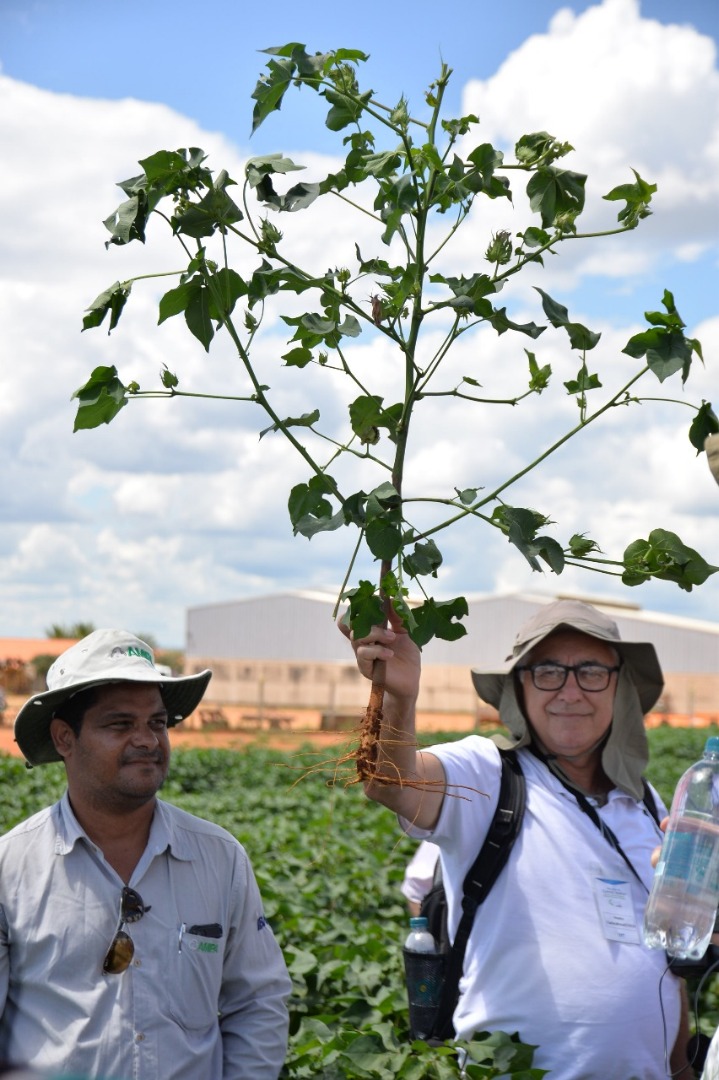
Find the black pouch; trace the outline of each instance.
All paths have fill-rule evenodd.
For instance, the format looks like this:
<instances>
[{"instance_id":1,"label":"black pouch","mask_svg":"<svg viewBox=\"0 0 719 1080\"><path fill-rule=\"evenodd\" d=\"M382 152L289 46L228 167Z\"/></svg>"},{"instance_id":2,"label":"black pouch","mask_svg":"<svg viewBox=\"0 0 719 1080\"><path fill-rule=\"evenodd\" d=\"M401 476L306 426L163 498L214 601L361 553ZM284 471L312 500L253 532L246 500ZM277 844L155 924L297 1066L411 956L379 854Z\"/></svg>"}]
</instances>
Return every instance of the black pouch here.
<instances>
[{"instance_id":1,"label":"black pouch","mask_svg":"<svg viewBox=\"0 0 719 1080\"><path fill-rule=\"evenodd\" d=\"M410 951L405 948L403 952L406 984L408 997L410 1031L413 1039L427 1040L431 1034L442 995L446 966L446 955L439 953L422 953Z\"/></svg>"}]
</instances>

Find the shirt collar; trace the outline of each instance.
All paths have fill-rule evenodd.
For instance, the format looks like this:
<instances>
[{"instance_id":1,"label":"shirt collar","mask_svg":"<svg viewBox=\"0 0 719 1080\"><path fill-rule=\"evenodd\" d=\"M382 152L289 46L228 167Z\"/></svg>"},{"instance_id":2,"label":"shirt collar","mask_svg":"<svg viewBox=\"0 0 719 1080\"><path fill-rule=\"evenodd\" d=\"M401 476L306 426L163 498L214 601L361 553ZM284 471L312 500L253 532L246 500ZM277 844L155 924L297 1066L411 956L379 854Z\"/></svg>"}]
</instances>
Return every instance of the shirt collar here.
<instances>
[{"instance_id":1,"label":"shirt collar","mask_svg":"<svg viewBox=\"0 0 719 1080\"><path fill-rule=\"evenodd\" d=\"M157 799L145 854L152 858L168 850L181 861L189 861L192 857L192 851L183 834L176 829L166 804ZM67 789L57 805L57 830L55 844L56 854L66 855L72 850L80 839L94 849L96 846L79 823L72 809Z\"/></svg>"}]
</instances>

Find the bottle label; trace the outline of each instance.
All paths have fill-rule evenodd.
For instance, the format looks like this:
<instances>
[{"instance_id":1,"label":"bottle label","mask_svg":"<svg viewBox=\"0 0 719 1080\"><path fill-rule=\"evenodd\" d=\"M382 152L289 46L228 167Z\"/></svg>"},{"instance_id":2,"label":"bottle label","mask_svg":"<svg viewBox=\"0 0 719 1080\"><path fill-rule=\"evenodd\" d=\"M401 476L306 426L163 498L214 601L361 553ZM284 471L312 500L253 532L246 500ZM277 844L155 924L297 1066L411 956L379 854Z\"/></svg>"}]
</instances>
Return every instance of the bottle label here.
<instances>
[{"instance_id":1,"label":"bottle label","mask_svg":"<svg viewBox=\"0 0 719 1080\"><path fill-rule=\"evenodd\" d=\"M697 814L685 817L676 823L676 827L667 831L657 870L663 877L681 880L688 894L697 893L707 890L716 890L719 885L719 861L716 857L719 832L709 816Z\"/></svg>"}]
</instances>

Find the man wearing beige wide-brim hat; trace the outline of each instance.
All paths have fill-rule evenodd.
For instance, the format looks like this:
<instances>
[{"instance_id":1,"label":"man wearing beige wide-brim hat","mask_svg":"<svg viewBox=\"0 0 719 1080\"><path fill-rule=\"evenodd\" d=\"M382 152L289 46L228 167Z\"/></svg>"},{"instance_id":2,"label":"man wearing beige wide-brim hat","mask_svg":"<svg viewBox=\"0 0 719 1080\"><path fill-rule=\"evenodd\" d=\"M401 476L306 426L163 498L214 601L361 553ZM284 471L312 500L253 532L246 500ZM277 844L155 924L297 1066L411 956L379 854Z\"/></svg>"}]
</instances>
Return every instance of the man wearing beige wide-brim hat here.
<instances>
[{"instance_id":1,"label":"man wearing beige wide-brim hat","mask_svg":"<svg viewBox=\"0 0 719 1080\"><path fill-rule=\"evenodd\" d=\"M147 1080L276 1080L286 1055L290 980L278 945L265 918L253 870L244 849L229 832L156 798L171 759L168 729L191 714L203 697L211 671L176 678L158 671L151 646L124 630L97 630L60 655L47 672L48 689L27 701L15 719L15 739L31 767L62 760L68 787L62 799L0 837L0 1061L26 1066L42 1073Z\"/></svg>"},{"instance_id":2,"label":"man wearing beige wide-brim hat","mask_svg":"<svg viewBox=\"0 0 719 1080\"><path fill-rule=\"evenodd\" d=\"M475 917L466 950L459 999L452 1021L458 1039L483 1031L517 1032L522 1043L536 1046L533 1066L548 1071L553 1080L659 1080L667 1074L687 1080L693 1075L686 1058L687 1026L682 982L666 971L665 954L645 947L641 939L643 912L652 882L651 855L663 837L657 821L667 810L642 777L649 757L643 718L660 697L664 679L652 644L622 641L615 623L598 609L574 600L546 603L521 627L505 663L493 671L474 670L471 677L481 698L496 707L508 735L490 739L475 735L419 751L415 734L415 707L420 681L420 653L394 614L387 628L375 627L365 639L352 642L360 671L370 679L375 660L386 661L385 696L378 759L378 779L366 785L367 796L395 810L406 833L439 846L451 940L460 922L463 882L484 840L498 802L501 767L499 746L514 748L526 784L526 806L520 830L505 866Z\"/></svg>"}]
</instances>

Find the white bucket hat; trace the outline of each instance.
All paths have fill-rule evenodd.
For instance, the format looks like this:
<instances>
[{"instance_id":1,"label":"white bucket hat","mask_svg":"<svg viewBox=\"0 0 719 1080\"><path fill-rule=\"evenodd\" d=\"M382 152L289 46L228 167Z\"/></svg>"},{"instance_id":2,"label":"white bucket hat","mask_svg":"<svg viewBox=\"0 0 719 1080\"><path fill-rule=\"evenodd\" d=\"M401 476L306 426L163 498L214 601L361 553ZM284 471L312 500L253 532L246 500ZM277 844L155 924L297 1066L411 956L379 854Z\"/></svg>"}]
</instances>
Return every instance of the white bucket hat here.
<instances>
[{"instance_id":1,"label":"white bucket hat","mask_svg":"<svg viewBox=\"0 0 719 1080\"><path fill-rule=\"evenodd\" d=\"M175 677L162 674L155 666L153 649L145 642L124 630L98 629L69 648L56 659L48 670L46 679L48 690L33 696L22 707L15 718L14 733L16 742L30 766L62 760L55 749L50 733L50 722L60 705L85 688L118 682L154 683L158 685L168 713L168 726L174 726L192 713L202 699L212 674L208 669L194 675Z\"/></svg>"},{"instance_id":2,"label":"white bucket hat","mask_svg":"<svg viewBox=\"0 0 719 1080\"><path fill-rule=\"evenodd\" d=\"M538 643L559 630L575 630L611 645L621 657L622 663L617 684L611 730L602 751L602 763L604 770L617 786L640 800L643 796L642 775L647 765L649 754L643 717L658 701L665 683L654 645L648 642L622 641L615 622L600 610L579 601L560 600L545 605L526 621L518 632L512 651L503 664L491 671L472 669L473 684L481 698L498 709L501 721L511 732L511 740L501 736L494 737L499 745L517 747L529 745L533 738L526 717L517 698L514 670Z\"/></svg>"}]
</instances>

